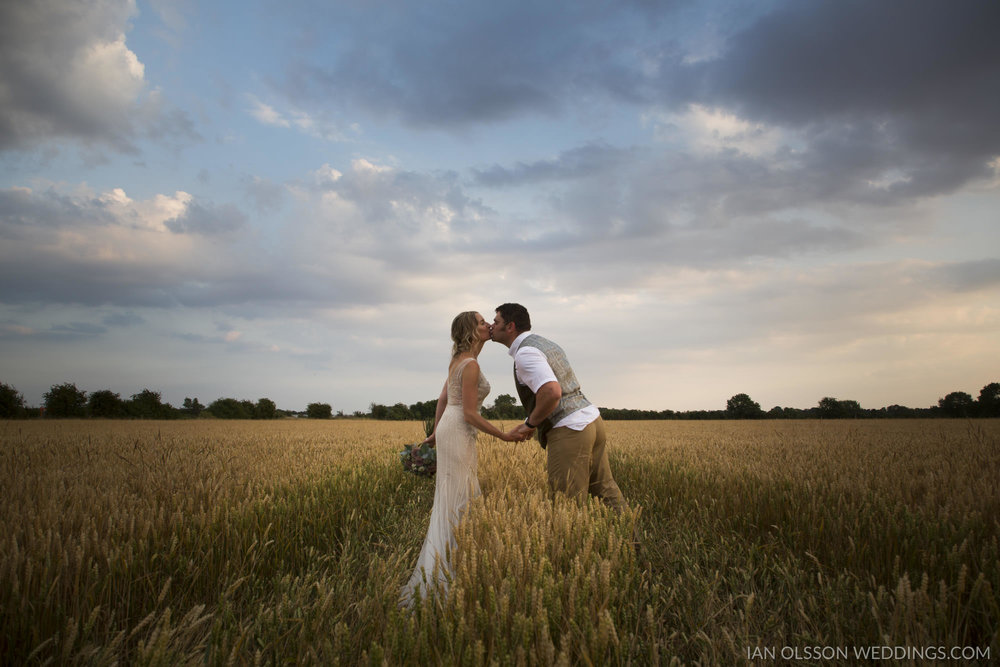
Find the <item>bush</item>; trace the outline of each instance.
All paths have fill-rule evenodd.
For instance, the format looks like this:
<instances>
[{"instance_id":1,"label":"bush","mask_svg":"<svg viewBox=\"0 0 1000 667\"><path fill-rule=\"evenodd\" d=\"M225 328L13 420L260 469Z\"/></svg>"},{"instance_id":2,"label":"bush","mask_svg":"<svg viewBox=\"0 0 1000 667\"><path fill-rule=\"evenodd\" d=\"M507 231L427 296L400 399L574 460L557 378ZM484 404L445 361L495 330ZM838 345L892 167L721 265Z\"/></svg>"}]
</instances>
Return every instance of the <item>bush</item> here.
<instances>
[{"instance_id":1,"label":"bush","mask_svg":"<svg viewBox=\"0 0 1000 667\"><path fill-rule=\"evenodd\" d=\"M332 406L325 403L311 403L307 405L306 416L311 419L330 419L332 416Z\"/></svg>"},{"instance_id":2,"label":"bush","mask_svg":"<svg viewBox=\"0 0 1000 667\"><path fill-rule=\"evenodd\" d=\"M25 415L24 400L22 395L13 387L4 383L0 383L0 418L6 419L23 418Z\"/></svg>"},{"instance_id":3,"label":"bush","mask_svg":"<svg viewBox=\"0 0 1000 667\"><path fill-rule=\"evenodd\" d=\"M251 419L253 416L253 404L248 401L239 401L233 398L220 398L213 402L208 406L207 410L213 416L220 419Z\"/></svg>"},{"instance_id":4,"label":"bush","mask_svg":"<svg viewBox=\"0 0 1000 667\"><path fill-rule=\"evenodd\" d=\"M45 416L55 418L83 418L86 414L86 392L79 390L74 383L65 383L58 385L54 385L44 395Z\"/></svg>"}]
</instances>

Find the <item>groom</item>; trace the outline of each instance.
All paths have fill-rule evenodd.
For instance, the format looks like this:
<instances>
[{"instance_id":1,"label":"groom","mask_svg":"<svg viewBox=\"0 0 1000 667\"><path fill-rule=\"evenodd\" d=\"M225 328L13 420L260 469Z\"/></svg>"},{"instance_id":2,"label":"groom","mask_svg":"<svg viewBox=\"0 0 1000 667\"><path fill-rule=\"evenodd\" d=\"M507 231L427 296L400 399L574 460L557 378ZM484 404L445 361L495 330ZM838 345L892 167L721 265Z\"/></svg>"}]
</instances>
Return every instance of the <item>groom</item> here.
<instances>
[{"instance_id":1,"label":"groom","mask_svg":"<svg viewBox=\"0 0 1000 667\"><path fill-rule=\"evenodd\" d=\"M511 432L529 438L537 429L539 442L547 452L547 472L550 491L561 491L571 497L583 499L588 492L620 512L627 505L609 467L604 424L599 412L585 397L563 350L552 341L531 333L530 317L525 307L515 303L507 303L497 307L490 339L507 346L513 359L516 389L528 416L525 422Z\"/></svg>"}]
</instances>

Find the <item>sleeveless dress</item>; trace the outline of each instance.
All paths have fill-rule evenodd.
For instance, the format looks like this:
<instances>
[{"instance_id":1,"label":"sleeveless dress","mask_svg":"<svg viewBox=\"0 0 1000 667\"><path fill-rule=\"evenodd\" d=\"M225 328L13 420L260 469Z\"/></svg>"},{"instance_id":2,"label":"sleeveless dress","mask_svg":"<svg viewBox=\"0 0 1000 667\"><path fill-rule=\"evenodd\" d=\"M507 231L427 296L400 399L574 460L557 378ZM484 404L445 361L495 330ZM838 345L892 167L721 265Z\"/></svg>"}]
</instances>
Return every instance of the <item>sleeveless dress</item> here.
<instances>
[{"instance_id":1,"label":"sleeveless dress","mask_svg":"<svg viewBox=\"0 0 1000 667\"><path fill-rule=\"evenodd\" d=\"M457 364L447 381L447 405L436 428L437 465L434 497L428 531L421 549L414 572L401 593L401 604L411 607L417 590L423 598L433 589L435 580L439 581L442 590L447 590L448 578L452 572L449 555L455 547L453 530L469 500L481 493L477 473L476 428L466 422L463 415L462 394L462 370L473 359L469 358ZM490 391L490 385L480 372L477 393L477 410L481 409L483 401Z\"/></svg>"}]
</instances>

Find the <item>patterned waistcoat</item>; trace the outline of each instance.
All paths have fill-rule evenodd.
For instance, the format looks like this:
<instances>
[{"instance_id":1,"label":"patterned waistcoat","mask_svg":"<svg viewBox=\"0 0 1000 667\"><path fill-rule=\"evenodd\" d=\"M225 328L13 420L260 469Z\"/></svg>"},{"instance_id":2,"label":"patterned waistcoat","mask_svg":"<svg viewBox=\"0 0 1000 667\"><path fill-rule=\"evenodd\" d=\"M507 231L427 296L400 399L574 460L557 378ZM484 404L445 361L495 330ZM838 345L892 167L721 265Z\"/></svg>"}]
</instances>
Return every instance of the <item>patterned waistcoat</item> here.
<instances>
[{"instance_id":1,"label":"patterned waistcoat","mask_svg":"<svg viewBox=\"0 0 1000 667\"><path fill-rule=\"evenodd\" d=\"M562 395L556 408L538 427L538 437L542 448L546 447L548 433L555 424L568 415L591 404L582 393L579 383L561 347L549 340L535 334L530 334L521 342L520 347L532 347L541 351L552 369L561 387ZM529 387L518 380L515 367L515 384L519 397L529 417L535 406L536 397Z\"/></svg>"}]
</instances>

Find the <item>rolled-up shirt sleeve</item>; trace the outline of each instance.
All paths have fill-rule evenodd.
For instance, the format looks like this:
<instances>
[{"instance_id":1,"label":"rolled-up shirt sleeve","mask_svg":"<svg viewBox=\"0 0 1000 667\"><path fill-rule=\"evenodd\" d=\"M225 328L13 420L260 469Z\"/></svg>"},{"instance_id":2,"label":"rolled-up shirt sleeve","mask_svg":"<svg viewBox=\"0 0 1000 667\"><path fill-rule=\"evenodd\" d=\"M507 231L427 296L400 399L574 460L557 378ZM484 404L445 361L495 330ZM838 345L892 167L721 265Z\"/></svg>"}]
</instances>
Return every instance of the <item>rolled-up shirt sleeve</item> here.
<instances>
[{"instance_id":1,"label":"rolled-up shirt sleeve","mask_svg":"<svg viewBox=\"0 0 1000 667\"><path fill-rule=\"evenodd\" d=\"M543 353L535 347L520 347L514 357L518 380L530 388L533 393L537 393L538 389L545 384L552 381L559 382Z\"/></svg>"}]
</instances>

